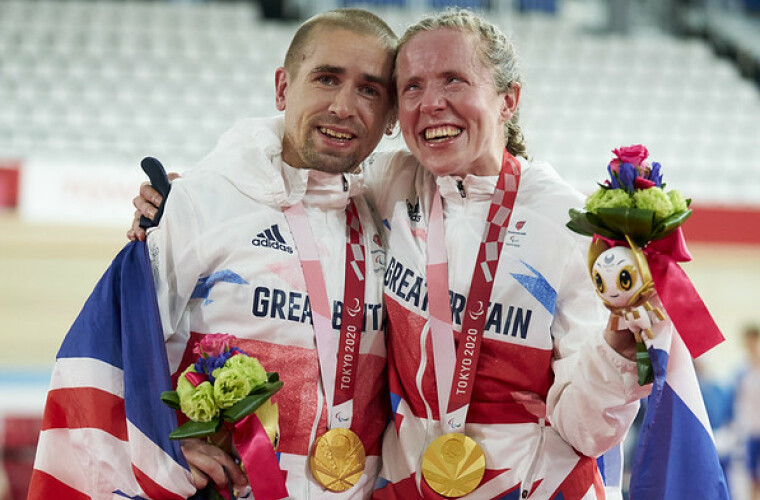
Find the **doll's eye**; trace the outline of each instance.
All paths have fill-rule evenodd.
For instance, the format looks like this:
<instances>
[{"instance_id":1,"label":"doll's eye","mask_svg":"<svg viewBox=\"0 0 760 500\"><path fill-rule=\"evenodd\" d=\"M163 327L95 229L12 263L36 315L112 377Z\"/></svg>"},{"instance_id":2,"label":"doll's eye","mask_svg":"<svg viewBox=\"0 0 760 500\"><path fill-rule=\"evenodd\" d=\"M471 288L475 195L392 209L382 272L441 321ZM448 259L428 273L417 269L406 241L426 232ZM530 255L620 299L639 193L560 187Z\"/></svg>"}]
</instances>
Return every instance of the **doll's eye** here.
<instances>
[{"instance_id":1,"label":"doll's eye","mask_svg":"<svg viewBox=\"0 0 760 500\"><path fill-rule=\"evenodd\" d=\"M593 277L598 293L603 294L605 293L605 284L603 279L599 272L594 272L594 276Z\"/></svg>"},{"instance_id":2,"label":"doll's eye","mask_svg":"<svg viewBox=\"0 0 760 500\"><path fill-rule=\"evenodd\" d=\"M636 282L636 271L630 266L625 266L620 272L618 276L618 288L623 291L628 291L632 289Z\"/></svg>"}]
</instances>

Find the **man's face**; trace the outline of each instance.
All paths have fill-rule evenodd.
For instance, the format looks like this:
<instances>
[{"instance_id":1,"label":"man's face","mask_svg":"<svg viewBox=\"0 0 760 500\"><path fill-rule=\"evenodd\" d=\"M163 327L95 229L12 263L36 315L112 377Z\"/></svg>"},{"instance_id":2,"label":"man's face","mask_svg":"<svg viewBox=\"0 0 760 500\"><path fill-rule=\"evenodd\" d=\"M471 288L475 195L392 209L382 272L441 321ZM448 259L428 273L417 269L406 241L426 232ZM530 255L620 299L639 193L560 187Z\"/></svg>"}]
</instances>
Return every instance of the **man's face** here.
<instances>
[{"instance_id":1,"label":"man's face","mask_svg":"<svg viewBox=\"0 0 760 500\"><path fill-rule=\"evenodd\" d=\"M437 175L495 175L499 173L504 147L503 126L515 111L519 97L519 90L502 93L497 92L493 79L493 72L483 64L477 50L477 37L473 34L452 29L441 29L415 34L399 52L396 64L399 121L406 143L414 155L428 170Z\"/></svg>"},{"instance_id":2,"label":"man's face","mask_svg":"<svg viewBox=\"0 0 760 500\"><path fill-rule=\"evenodd\" d=\"M329 30L317 27L311 35L295 75L280 67L276 73L276 109L285 112L285 136L283 140L283 160L296 168L309 168L334 173L352 171L374 150L388 125L391 114L391 103L388 89L391 82L393 60L381 42L373 36L364 35L341 29Z\"/></svg>"}]
</instances>

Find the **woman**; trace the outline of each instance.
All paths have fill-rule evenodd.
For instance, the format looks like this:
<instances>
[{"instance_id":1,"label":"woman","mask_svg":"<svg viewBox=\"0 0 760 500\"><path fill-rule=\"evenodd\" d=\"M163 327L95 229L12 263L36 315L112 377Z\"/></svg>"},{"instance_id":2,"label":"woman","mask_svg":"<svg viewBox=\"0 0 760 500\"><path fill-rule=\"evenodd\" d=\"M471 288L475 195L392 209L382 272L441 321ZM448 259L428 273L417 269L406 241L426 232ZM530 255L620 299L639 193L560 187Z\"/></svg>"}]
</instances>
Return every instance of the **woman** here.
<instances>
[{"instance_id":1,"label":"woman","mask_svg":"<svg viewBox=\"0 0 760 500\"><path fill-rule=\"evenodd\" d=\"M396 63L399 122L410 153L371 156L364 174L387 230L388 249L385 288L390 383L395 425L388 428L383 444L383 478L389 482L375 493L376 498L434 498L467 495L466 498L577 498L603 498L605 494L595 458L621 441L650 387L638 387L632 355L634 342L630 332L604 331L605 313L594 293L584 261L588 242L564 228L569 208L581 205L582 197L561 180L549 165L527 162L517 117L521 81L513 48L496 27L468 11L454 10L425 19L409 28L400 40ZM461 352L454 354L450 321L453 325ZM503 248L498 252L498 235L502 234ZM478 464L480 449L485 460ZM456 467L467 471L457 476Z\"/></svg>"}]
</instances>

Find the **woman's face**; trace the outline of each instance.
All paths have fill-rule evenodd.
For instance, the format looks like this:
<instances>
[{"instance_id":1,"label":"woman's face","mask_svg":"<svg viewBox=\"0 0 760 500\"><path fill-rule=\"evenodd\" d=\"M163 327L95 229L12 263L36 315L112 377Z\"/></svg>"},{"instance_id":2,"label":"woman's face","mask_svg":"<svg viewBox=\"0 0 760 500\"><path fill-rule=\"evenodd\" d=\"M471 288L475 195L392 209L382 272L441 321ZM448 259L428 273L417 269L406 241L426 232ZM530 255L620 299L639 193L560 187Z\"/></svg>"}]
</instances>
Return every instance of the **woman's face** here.
<instances>
[{"instance_id":1,"label":"woman's face","mask_svg":"<svg viewBox=\"0 0 760 500\"><path fill-rule=\"evenodd\" d=\"M495 175L499 172L504 149L503 126L515 111L519 97L519 87L508 93L497 93L494 85L492 69L483 64L477 50L477 35L445 27L437 30L415 34L400 50L396 62L399 120L406 143L416 158L430 171L436 175Z\"/></svg>"}]
</instances>

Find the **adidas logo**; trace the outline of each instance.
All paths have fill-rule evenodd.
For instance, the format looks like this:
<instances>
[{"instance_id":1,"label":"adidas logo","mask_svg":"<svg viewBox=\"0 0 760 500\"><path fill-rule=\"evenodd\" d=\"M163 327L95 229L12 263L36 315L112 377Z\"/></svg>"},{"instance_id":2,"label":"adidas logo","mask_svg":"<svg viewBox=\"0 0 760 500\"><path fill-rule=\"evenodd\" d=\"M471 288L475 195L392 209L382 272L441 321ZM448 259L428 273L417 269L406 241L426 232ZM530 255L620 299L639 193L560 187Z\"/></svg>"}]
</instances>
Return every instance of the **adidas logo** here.
<instances>
[{"instance_id":1,"label":"adidas logo","mask_svg":"<svg viewBox=\"0 0 760 500\"><path fill-rule=\"evenodd\" d=\"M256 237L251 241L253 246L270 248L283 251L290 254L293 254L293 248L286 243L280 232L278 225L276 224L256 235Z\"/></svg>"},{"instance_id":2,"label":"adidas logo","mask_svg":"<svg viewBox=\"0 0 760 500\"><path fill-rule=\"evenodd\" d=\"M419 197L414 205L407 199L406 202L407 207L407 211L409 218L412 222L419 222L421 217L420 212L420 208Z\"/></svg>"}]
</instances>

